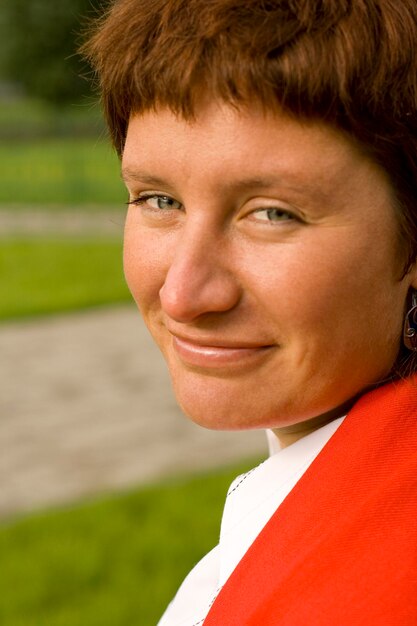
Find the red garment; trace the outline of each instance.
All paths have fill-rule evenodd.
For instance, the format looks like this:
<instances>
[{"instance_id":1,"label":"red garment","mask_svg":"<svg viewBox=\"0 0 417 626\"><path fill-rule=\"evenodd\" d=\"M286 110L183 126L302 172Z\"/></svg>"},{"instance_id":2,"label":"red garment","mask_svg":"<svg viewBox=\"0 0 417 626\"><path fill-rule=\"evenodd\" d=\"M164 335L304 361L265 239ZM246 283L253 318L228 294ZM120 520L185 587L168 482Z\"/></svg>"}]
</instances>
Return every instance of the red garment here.
<instances>
[{"instance_id":1,"label":"red garment","mask_svg":"<svg viewBox=\"0 0 417 626\"><path fill-rule=\"evenodd\" d=\"M363 396L351 410L343 423L275 513L245 555L219 594L204 622L206 626L417 626L417 377L408 380L389 384Z\"/></svg>"}]
</instances>

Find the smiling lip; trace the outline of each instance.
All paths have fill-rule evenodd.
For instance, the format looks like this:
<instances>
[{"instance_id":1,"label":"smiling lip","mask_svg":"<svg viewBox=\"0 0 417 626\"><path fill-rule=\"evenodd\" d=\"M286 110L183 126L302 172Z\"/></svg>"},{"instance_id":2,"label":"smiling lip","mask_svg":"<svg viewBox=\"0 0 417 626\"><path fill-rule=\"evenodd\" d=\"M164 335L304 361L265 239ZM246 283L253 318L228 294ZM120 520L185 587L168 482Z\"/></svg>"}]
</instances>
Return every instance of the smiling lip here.
<instances>
[{"instance_id":1,"label":"smiling lip","mask_svg":"<svg viewBox=\"0 0 417 626\"><path fill-rule=\"evenodd\" d=\"M181 338L173 334L173 347L183 362L189 365L206 368L217 368L227 366L243 364L250 362L255 358L262 356L274 346L269 345L253 345L242 343L242 345L217 342L212 344L204 343L199 343L192 340Z\"/></svg>"}]
</instances>

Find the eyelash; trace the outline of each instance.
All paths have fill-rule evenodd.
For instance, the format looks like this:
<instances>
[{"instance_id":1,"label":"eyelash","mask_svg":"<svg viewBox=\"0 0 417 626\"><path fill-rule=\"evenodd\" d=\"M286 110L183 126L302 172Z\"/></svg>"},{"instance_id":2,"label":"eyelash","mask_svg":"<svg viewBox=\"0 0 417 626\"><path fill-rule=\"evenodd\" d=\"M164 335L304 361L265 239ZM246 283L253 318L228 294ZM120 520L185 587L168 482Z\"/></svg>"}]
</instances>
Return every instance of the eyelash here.
<instances>
[{"instance_id":1,"label":"eyelash","mask_svg":"<svg viewBox=\"0 0 417 626\"><path fill-rule=\"evenodd\" d=\"M286 210L285 208L279 207L265 207L256 210L252 213L255 215L258 213L265 213L267 214L271 212L276 212L276 214L280 214L281 218L283 215L287 216L285 220L281 219L275 220L272 219L268 220L259 220L264 221L273 224L274 222L278 222L295 220L300 221L299 218L290 211Z\"/></svg>"},{"instance_id":2,"label":"eyelash","mask_svg":"<svg viewBox=\"0 0 417 626\"><path fill-rule=\"evenodd\" d=\"M127 202L128 205L142 206L151 199L155 199L159 200L170 201L180 204L180 203L173 198L167 195L150 193L148 194L144 194ZM155 207L150 207L153 208ZM164 209L159 209L162 210Z\"/></svg>"},{"instance_id":3,"label":"eyelash","mask_svg":"<svg viewBox=\"0 0 417 626\"><path fill-rule=\"evenodd\" d=\"M139 207L144 205L151 199L161 200L176 203L181 207L183 205L170 196L163 194L158 194L150 193L148 194L144 194L134 199L127 202L127 204ZM276 220L276 224L283 221L302 221L298 216L282 207L264 207L253 211L250 215L256 215L256 213L277 211L276 212L288 217L284 220L280 219ZM158 211L179 210L178 207L168 207L164 209L160 208L150 207L151 210ZM272 220L258 220L272 225L275 221L271 219Z\"/></svg>"}]
</instances>

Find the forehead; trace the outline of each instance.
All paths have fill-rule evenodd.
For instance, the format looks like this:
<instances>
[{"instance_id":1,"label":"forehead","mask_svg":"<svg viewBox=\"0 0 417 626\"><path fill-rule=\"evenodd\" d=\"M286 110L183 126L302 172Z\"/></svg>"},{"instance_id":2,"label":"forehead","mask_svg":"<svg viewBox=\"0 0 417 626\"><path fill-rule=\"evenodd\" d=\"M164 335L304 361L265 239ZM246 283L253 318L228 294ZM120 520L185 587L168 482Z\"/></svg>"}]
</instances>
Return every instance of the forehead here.
<instances>
[{"instance_id":1,"label":"forehead","mask_svg":"<svg viewBox=\"0 0 417 626\"><path fill-rule=\"evenodd\" d=\"M348 177L367 177L371 170L383 177L382 171L362 152L354 141L338 130L321 122L297 120L279 111L266 111L256 106L239 109L222 103L211 102L200 108L194 119L188 120L165 108L134 115L130 118L122 164L123 174L128 186L140 182L152 184L162 182L175 186L180 182L204 187L212 183L224 187L271 187L278 183L313 193L326 195Z\"/></svg>"},{"instance_id":2,"label":"forehead","mask_svg":"<svg viewBox=\"0 0 417 626\"><path fill-rule=\"evenodd\" d=\"M159 108L132 115L129 121L127 135L127 147L134 136L143 142L154 141L158 136L162 140L158 148L162 152L165 145L176 143L178 149L186 149L194 152L215 150L219 156L230 151L237 151L245 146L250 150L256 149L258 154L265 154L279 143L280 149L297 148L301 142L306 150L314 143L316 148L324 150L329 157L339 152L354 151L355 143L340 131L322 122L297 119L279 110L267 110L256 104L239 108L217 101L210 101L201 105L193 118L186 118L166 108Z\"/></svg>"}]
</instances>

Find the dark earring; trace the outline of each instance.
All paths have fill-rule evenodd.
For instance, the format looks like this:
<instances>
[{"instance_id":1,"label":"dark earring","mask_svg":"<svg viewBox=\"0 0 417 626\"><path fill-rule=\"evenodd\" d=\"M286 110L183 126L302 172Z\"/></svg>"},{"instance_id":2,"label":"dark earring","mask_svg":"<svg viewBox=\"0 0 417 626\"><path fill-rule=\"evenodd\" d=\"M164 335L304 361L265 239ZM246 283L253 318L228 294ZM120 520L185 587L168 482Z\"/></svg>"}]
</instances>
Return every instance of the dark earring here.
<instances>
[{"instance_id":1,"label":"dark earring","mask_svg":"<svg viewBox=\"0 0 417 626\"><path fill-rule=\"evenodd\" d=\"M412 290L412 302L411 307L407 314L405 318L404 326L403 337L404 344L406 348L412 351L417 352L417 292Z\"/></svg>"}]
</instances>

